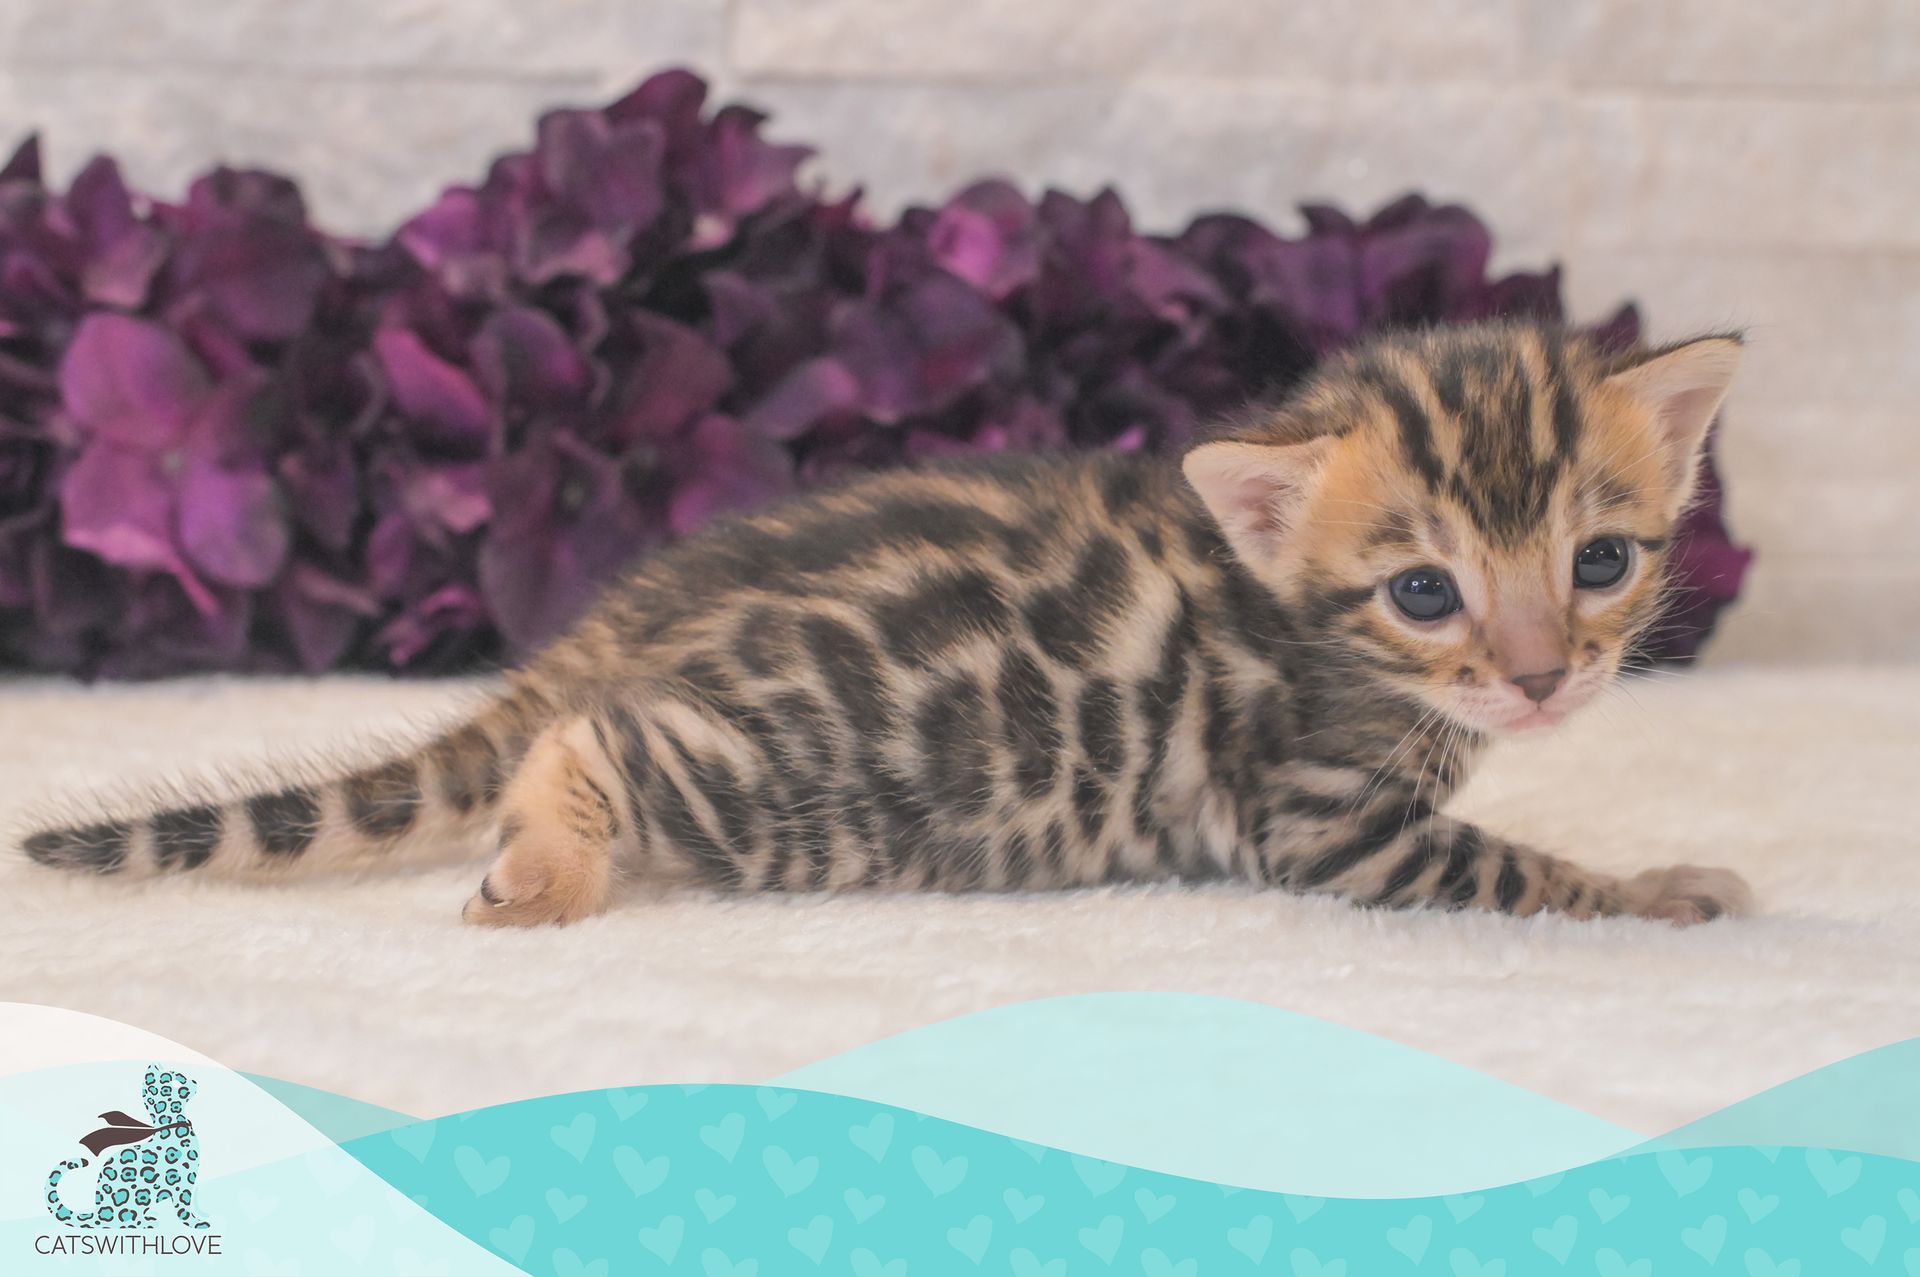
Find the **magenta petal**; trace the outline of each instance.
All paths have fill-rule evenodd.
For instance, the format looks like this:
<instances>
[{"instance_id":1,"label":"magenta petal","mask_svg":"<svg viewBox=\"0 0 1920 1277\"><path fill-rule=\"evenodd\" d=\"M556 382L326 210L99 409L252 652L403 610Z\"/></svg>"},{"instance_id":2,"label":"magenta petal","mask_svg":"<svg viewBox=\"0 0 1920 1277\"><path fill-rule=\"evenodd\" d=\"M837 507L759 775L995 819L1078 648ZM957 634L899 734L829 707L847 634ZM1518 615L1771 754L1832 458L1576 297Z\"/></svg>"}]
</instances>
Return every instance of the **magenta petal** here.
<instances>
[{"instance_id":1,"label":"magenta petal","mask_svg":"<svg viewBox=\"0 0 1920 1277\"><path fill-rule=\"evenodd\" d=\"M1401 323L1437 315L1451 317L1466 308L1474 292L1483 286L1491 249L1491 238L1484 224L1461 207L1426 208L1424 201L1410 198L1388 208L1374 218L1363 233L1360 264L1361 295L1372 319Z\"/></svg>"},{"instance_id":2,"label":"magenta petal","mask_svg":"<svg viewBox=\"0 0 1920 1277\"><path fill-rule=\"evenodd\" d=\"M141 222L116 165L104 156L91 161L74 179L62 204L87 244L87 257L82 273L82 289L95 302L130 308L143 304L155 273L167 255L167 240L158 230Z\"/></svg>"},{"instance_id":3,"label":"magenta petal","mask_svg":"<svg viewBox=\"0 0 1920 1277\"><path fill-rule=\"evenodd\" d=\"M563 435L557 435L534 448L498 463L492 497L501 512L480 548L479 576L487 603L504 635L517 650L529 650L564 629L589 605L612 575L650 541L648 522L625 490L618 462Z\"/></svg>"},{"instance_id":4,"label":"magenta petal","mask_svg":"<svg viewBox=\"0 0 1920 1277\"><path fill-rule=\"evenodd\" d=\"M86 446L61 481L61 504L65 541L120 566L142 569L172 570L179 564L172 540L174 497L151 457L101 438Z\"/></svg>"},{"instance_id":5,"label":"magenta petal","mask_svg":"<svg viewBox=\"0 0 1920 1277\"><path fill-rule=\"evenodd\" d=\"M714 340L723 347L729 347L778 316L779 304L770 291L732 272L715 270L704 277L702 283L711 311L710 327Z\"/></svg>"},{"instance_id":6,"label":"magenta petal","mask_svg":"<svg viewBox=\"0 0 1920 1277\"><path fill-rule=\"evenodd\" d=\"M284 564L291 539L286 500L273 480L260 472L225 470L211 464L195 463L187 467L179 495L179 537L190 561L210 578L227 585L250 588L266 585L275 578Z\"/></svg>"},{"instance_id":7,"label":"magenta petal","mask_svg":"<svg viewBox=\"0 0 1920 1277\"><path fill-rule=\"evenodd\" d=\"M586 213L567 207L549 207L533 213L517 228L515 264L530 283L543 284L574 275L603 287L613 285L626 273L630 263L625 236L597 225Z\"/></svg>"},{"instance_id":8,"label":"magenta petal","mask_svg":"<svg viewBox=\"0 0 1920 1277\"><path fill-rule=\"evenodd\" d=\"M323 545L336 552L348 548L360 510L360 476L347 449L343 448L330 455L318 450L290 455L281 462L279 472L300 526Z\"/></svg>"},{"instance_id":9,"label":"magenta petal","mask_svg":"<svg viewBox=\"0 0 1920 1277\"><path fill-rule=\"evenodd\" d=\"M507 291L510 272L509 251L513 238L495 202L470 188L454 187L443 193L437 202L402 226L393 241L424 268L447 290L460 297L495 296Z\"/></svg>"},{"instance_id":10,"label":"magenta petal","mask_svg":"<svg viewBox=\"0 0 1920 1277\"><path fill-rule=\"evenodd\" d=\"M637 311L629 318L644 346L637 365L625 371L621 379L627 387L626 401L617 428L617 436L622 443L665 438L684 428L686 424L715 405L731 384L733 369L723 353L696 330L667 319Z\"/></svg>"},{"instance_id":11,"label":"magenta petal","mask_svg":"<svg viewBox=\"0 0 1920 1277\"><path fill-rule=\"evenodd\" d=\"M1021 336L1004 315L960 279L933 272L880 305L861 304L847 308L834 331L834 353L862 384L862 409L877 421L890 422L912 414L941 411L963 394L1019 366L1022 354Z\"/></svg>"},{"instance_id":12,"label":"magenta petal","mask_svg":"<svg viewBox=\"0 0 1920 1277\"><path fill-rule=\"evenodd\" d=\"M211 232L188 243L179 255L182 287L203 293L214 310L237 332L246 337L265 340L283 340L298 335L307 325L328 272L319 246L304 231L265 222L244 228Z\"/></svg>"},{"instance_id":13,"label":"magenta petal","mask_svg":"<svg viewBox=\"0 0 1920 1277\"><path fill-rule=\"evenodd\" d=\"M926 234L929 251L940 265L995 299L1003 299L1034 280L1040 271L1042 240L1033 205L1010 183L995 180L977 183L963 191L938 214Z\"/></svg>"},{"instance_id":14,"label":"magenta petal","mask_svg":"<svg viewBox=\"0 0 1920 1277\"><path fill-rule=\"evenodd\" d=\"M322 673L340 662L369 618L379 615L378 602L365 592L306 564L297 564L287 573L272 596L291 638L300 667L309 673Z\"/></svg>"},{"instance_id":15,"label":"magenta petal","mask_svg":"<svg viewBox=\"0 0 1920 1277\"><path fill-rule=\"evenodd\" d=\"M785 449L744 429L739 422L717 414L704 418L685 440L672 465L679 483L669 506L669 520L675 533L688 534L724 512L758 507L793 489L793 461Z\"/></svg>"},{"instance_id":16,"label":"magenta petal","mask_svg":"<svg viewBox=\"0 0 1920 1277\"><path fill-rule=\"evenodd\" d=\"M682 67L674 67L651 75L635 89L605 108L604 115L616 124L636 119L654 119L665 128L669 141L684 146L694 143L706 94L706 84L699 76Z\"/></svg>"},{"instance_id":17,"label":"magenta petal","mask_svg":"<svg viewBox=\"0 0 1920 1277\"><path fill-rule=\"evenodd\" d=\"M557 408L584 399L593 381L589 366L561 326L545 312L524 306L510 306L490 316L472 342L472 355L476 377L494 402L537 408Z\"/></svg>"},{"instance_id":18,"label":"magenta petal","mask_svg":"<svg viewBox=\"0 0 1920 1277\"><path fill-rule=\"evenodd\" d=\"M478 592L463 582L442 587L414 604L380 631L379 640L387 652L390 663L397 668L404 668L417 660L434 644L452 633L477 631L487 623L487 609Z\"/></svg>"},{"instance_id":19,"label":"magenta petal","mask_svg":"<svg viewBox=\"0 0 1920 1277\"><path fill-rule=\"evenodd\" d=\"M176 503L172 491L152 458L102 439L89 444L65 475L60 488L64 542L124 568L172 573L200 613L210 615L219 611L219 600L179 556L172 535Z\"/></svg>"},{"instance_id":20,"label":"magenta petal","mask_svg":"<svg viewBox=\"0 0 1920 1277\"><path fill-rule=\"evenodd\" d=\"M177 441L210 387L203 369L180 340L165 328L106 311L83 319L60 364L60 384L67 413L99 435L134 446L159 449Z\"/></svg>"},{"instance_id":21,"label":"magenta petal","mask_svg":"<svg viewBox=\"0 0 1920 1277\"><path fill-rule=\"evenodd\" d=\"M598 228L628 233L650 226L665 208L660 169L665 146L663 130L652 121L640 120L614 125L600 112L556 111L540 120L537 153L548 189L581 212Z\"/></svg>"},{"instance_id":22,"label":"magenta petal","mask_svg":"<svg viewBox=\"0 0 1920 1277\"><path fill-rule=\"evenodd\" d=\"M385 328L376 334L373 347L389 384L392 398L404 415L427 426L446 439L475 445L484 444L491 433L491 410L475 383L465 372L435 355L416 334L403 329Z\"/></svg>"},{"instance_id":23,"label":"magenta petal","mask_svg":"<svg viewBox=\"0 0 1920 1277\"><path fill-rule=\"evenodd\" d=\"M409 516L402 510L392 510L381 516L369 534L365 559L371 589L382 598L395 598L404 594L413 572L419 540L418 532Z\"/></svg>"},{"instance_id":24,"label":"magenta petal","mask_svg":"<svg viewBox=\"0 0 1920 1277\"><path fill-rule=\"evenodd\" d=\"M799 365L783 378L746 414L745 423L750 430L769 439L790 440L800 436L825 417L854 410L860 403L860 383L842 363L824 356Z\"/></svg>"},{"instance_id":25,"label":"magenta petal","mask_svg":"<svg viewBox=\"0 0 1920 1277\"><path fill-rule=\"evenodd\" d=\"M430 269L437 269L461 257L489 249L486 215L479 194L470 188L456 187L444 192L435 203L403 225L395 238L420 264Z\"/></svg>"},{"instance_id":26,"label":"magenta petal","mask_svg":"<svg viewBox=\"0 0 1920 1277\"><path fill-rule=\"evenodd\" d=\"M730 223L732 219L760 208L771 200L794 191L796 170L812 153L811 147L770 144L760 137L759 130L765 118L760 112L738 106L727 106L717 112L708 129L707 146L703 156L703 200L706 210Z\"/></svg>"},{"instance_id":27,"label":"magenta petal","mask_svg":"<svg viewBox=\"0 0 1920 1277\"><path fill-rule=\"evenodd\" d=\"M453 534L465 534L482 526L494 511L488 493L487 462L474 462L424 468L413 473L406 482L406 505L416 519L430 520Z\"/></svg>"},{"instance_id":28,"label":"magenta petal","mask_svg":"<svg viewBox=\"0 0 1920 1277\"><path fill-rule=\"evenodd\" d=\"M963 207L951 206L941 212L929 235L929 248L943 267L998 300L1031 281L1038 274L1038 244L1012 245L988 217Z\"/></svg>"},{"instance_id":29,"label":"magenta petal","mask_svg":"<svg viewBox=\"0 0 1920 1277\"><path fill-rule=\"evenodd\" d=\"M0 165L0 181L15 181L37 184L43 180L40 138L35 132L24 138L6 161Z\"/></svg>"},{"instance_id":30,"label":"magenta petal","mask_svg":"<svg viewBox=\"0 0 1920 1277\"><path fill-rule=\"evenodd\" d=\"M131 308L140 307L146 300L154 275L166 258L167 246L165 239L149 227L141 226L132 229L90 258L82 274L82 287L89 298L102 304Z\"/></svg>"}]
</instances>

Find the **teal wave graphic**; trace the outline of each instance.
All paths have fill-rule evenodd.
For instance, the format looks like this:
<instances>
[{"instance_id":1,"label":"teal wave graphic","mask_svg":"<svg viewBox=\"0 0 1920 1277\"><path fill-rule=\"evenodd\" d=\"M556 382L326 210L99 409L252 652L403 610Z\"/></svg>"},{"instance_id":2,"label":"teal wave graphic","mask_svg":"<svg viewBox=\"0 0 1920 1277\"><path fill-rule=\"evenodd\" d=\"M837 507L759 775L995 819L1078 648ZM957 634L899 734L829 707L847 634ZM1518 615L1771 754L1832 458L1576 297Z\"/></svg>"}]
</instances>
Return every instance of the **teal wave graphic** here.
<instances>
[{"instance_id":1,"label":"teal wave graphic","mask_svg":"<svg viewBox=\"0 0 1920 1277\"><path fill-rule=\"evenodd\" d=\"M1764 1146L1823 1144L1920 1162L1920 1038L1872 1050L1815 1070L1662 1135L1645 1146L1652 1149L1744 1144Z\"/></svg>"},{"instance_id":2,"label":"teal wave graphic","mask_svg":"<svg viewBox=\"0 0 1920 1277\"><path fill-rule=\"evenodd\" d=\"M1403 1272L1488 1277L1566 1271L1625 1277L1714 1270L1768 1277L1813 1277L1920 1265L1920 1165L1876 1154L1815 1148L1719 1148L1638 1152L1471 1194L1355 1199L1240 1189L1066 1152L869 1100L771 1087L646 1087L548 1097L402 1127L346 1145L366 1166L464 1235L528 1272L556 1277L609 1277L616 1273L691 1273L709 1277L758 1277L819 1272L889 1277L985 1272L1041 1277L1118 1273L1171 1277L1267 1272L1324 1277Z\"/></svg>"},{"instance_id":3,"label":"teal wave graphic","mask_svg":"<svg viewBox=\"0 0 1920 1277\"><path fill-rule=\"evenodd\" d=\"M1197 1178L1281 1191L1389 1197L1451 1192L1513 1182L1614 1154L1643 1143L1647 1133L1632 1131L1439 1057L1359 1030L1261 1004L1188 994L1135 992L1064 997L1014 1004L911 1030L785 1074L777 1084L869 1099L1070 1151Z\"/></svg>"},{"instance_id":4,"label":"teal wave graphic","mask_svg":"<svg viewBox=\"0 0 1920 1277\"><path fill-rule=\"evenodd\" d=\"M240 1073L241 1077L254 1084L335 1143L342 1144L350 1140L411 1124L420 1120L408 1114L291 1081L250 1073Z\"/></svg>"},{"instance_id":5,"label":"teal wave graphic","mask_svg":"<svg viewBox=\"0 0 1920 1277\"><path fill-rule=\"evenodd\" d=\"M1775 1277L1920 1270L1920 1040L1870 1052L1811 1073L1651 1141L1415 1050L1301 1016L1224 1000L1148 994L1048 1000L927 1027L797 1072L852 1094L789 1085L649 1087L546 1097L425 1121L317 1090L196 1063L193 1115L205 1158L195 1201L228 1246L219 1258L115 1260L121 1271L476 1273L514 1270L573 1277L655 1272L750 1277L826 1272L868 1277L941 1277L978 1272L1054 1277L1083 1273L1189 1277L1262 1271L1324 1277L1403 1273L1496 1277L1563 1271L1629 1277L1712 1271ZM0 1078L0 1272L62 1232L44 1212L44 1176L108 1106L128 1106L142 1066L132 1058L57 1065ZM64 1013L13 1007L28 1028ZM93 1191L75 1171L71 1200Z\"/></svg>"}]
</instances>

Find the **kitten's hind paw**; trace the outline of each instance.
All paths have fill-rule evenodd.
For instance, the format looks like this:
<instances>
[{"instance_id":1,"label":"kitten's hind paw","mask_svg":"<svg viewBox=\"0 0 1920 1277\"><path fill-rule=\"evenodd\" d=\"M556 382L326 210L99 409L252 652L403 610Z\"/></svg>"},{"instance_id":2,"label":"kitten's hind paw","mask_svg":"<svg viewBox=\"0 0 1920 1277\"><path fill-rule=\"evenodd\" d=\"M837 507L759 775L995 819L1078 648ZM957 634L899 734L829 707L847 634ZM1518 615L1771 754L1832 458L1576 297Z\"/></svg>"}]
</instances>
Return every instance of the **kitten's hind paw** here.
<instances>
[{"instance_id":1,"label":"kitten's hind paw","mask_svg":"<svg viewBox=\"0 0 1920 1277\"><path fill-rule=\"evenodd\" d=\"M508 787L502 806L500 850L476 894L465 905L461 916L469 924L498 927L527 927L570 924L604 911L610 902L613 885L613 844L620 828L607 788L616 779L608 774L591 724L583 719L549 728L534 744Z\"/></svg>"},{"instance_id":2,"label":"kitten's hind paw","mask_svg":"<svg viewBox=\"0 0 1920 1277\"><path fill-rule=\"evenodd\" d=\"M494 865L476 893L463 907L462 919L470 924L498 927L532 927L571 924L605 910L610 894L607 875L580 872L572 865L528 864L524 854L515 862L504 855Z\"/></svg>"},{"instance_id":3,"label":"kitten's hind paw","mask_svg":"<svg viewBox=\"0 0 1920 1277\"><path fill-rule=\"evenodd\" d=\"M1753 912L1754 894L1744 879L1731 870L1681 865L1646 871L1626 882L1628 912L1641 917L1666 920L1678 926L1690 926L1724 916L1739 916Z\"/></svg>"}]
</instances>

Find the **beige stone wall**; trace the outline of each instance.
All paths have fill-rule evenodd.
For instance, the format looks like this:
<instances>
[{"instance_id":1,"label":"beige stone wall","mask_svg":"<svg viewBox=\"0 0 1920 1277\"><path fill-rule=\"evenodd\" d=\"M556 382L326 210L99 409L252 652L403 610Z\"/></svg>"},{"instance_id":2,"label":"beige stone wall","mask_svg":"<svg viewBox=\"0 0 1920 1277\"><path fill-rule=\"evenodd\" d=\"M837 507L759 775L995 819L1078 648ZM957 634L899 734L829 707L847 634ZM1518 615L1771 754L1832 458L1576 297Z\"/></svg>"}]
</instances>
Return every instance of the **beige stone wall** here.
<instances>
[{"instance_id":1,"label":"beige stone wall","mask_svg":"<svg viewBox=\"0 0 1920 1277\"><path fill-rule=\"evenodd\" d=\"M1117 182L1146 226L1167 229L1199 209L1232 205L1286 226L1302 198L1367 207L1411 187L1472 204L1494 223L1507 266L1563 260L1577 313L1595 316L1625 296L1639 299L1658 332L1740 323L1753 333L1751 371L1734 401L1727 444L1735 526L1762 551L1749 596L1715 652L1720 659L1920 659L1920 211L1920 5L1910 0L165 0L5 0L0 6L0 119L9 134L40 127L62 175L100 148L118 155L146 188L169 193L214 159L274 165L299 177L325 223L378 232L448 182L477 174L491 151L523 142L539 108L600 100L664 63L683 62L776 113L776 132L820 146L819 174L834 185L864 184L880 208L943 194L967 177L993 171L1082 190Z\"/></svg>"}]
</instances>

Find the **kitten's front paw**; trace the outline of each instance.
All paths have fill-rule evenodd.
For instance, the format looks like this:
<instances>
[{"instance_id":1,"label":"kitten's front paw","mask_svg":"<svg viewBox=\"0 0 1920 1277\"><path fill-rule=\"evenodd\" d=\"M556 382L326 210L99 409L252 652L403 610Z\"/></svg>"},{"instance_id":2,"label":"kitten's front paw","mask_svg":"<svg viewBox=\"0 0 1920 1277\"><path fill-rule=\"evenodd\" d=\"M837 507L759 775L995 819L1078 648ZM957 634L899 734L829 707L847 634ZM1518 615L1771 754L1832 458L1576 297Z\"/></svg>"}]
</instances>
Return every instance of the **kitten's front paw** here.
<instances>
[{"instance_id":1,"label":"kitten's front paw","mask_svg":"<svg viewBox=\"0 0 1920 1277\"><path fill-rule=\"evenodd\" d=\"M1739 916L1753 911L1753 892L1744 879L1731 870L1681 865L1646 871L1627 881L1628 911L1642 917L1667 920L1678 926L1689 926L1724 916Z\"/></svg>"}]
</instances>

